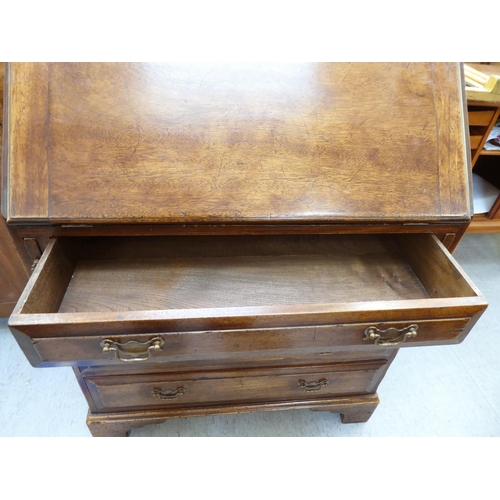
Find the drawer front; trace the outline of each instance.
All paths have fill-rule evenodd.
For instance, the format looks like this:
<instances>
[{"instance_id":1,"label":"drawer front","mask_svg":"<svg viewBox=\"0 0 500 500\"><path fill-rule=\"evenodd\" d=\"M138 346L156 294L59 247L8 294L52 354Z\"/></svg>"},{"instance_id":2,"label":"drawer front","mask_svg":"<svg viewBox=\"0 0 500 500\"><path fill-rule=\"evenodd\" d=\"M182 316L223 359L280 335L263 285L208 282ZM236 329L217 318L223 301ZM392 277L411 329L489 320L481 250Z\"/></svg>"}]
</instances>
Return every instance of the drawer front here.
<instances>
[{"instance_id":1,"label":"drawer front","mask_svg":"<svg viewBox=\"0 0 500 500\"><path fill-rule=\"evenodd\" d=\"M191 406L222 403L301 400L344 395L363 394L374 392L378 373L386 364L383 360L346 365L301 368L301 370L284 368L261 370L201 372L188 374L167 374L95 377L84 379L97 410L105 411L128 408L147 408L177 406Z\"/></svg>"},{"instance_id":2,"label":"drawer front","mask_svg":"<svg viewBox=\"0 0 500 500\"><path fill-rule=\"evenodd\" d=\"M401 347L446 344L460 342L473 325L469 318L444 320L408 320L404 322L370 323L288 328L171 333L101 337L70 337L33 339L30 360L35 366L59 364L87 366L113 364L132 365L144 365L168 360L175 361L239 358L249 355L266 357L280 355L302 356L310 354L328 354L346 350L369 349L380 351ZM24 340L27 344L32 341L24 336Z\"/></svg>"},{"instance_id":3,"label":"drawer front","mask_svg":"<svg viewBox=\"0 0 500 500\"><path fill-rule=\"evenodd\" d=\"M453 343L461 341L486 307L486 302L439 240L432 234L356 235L208 237L202 240L181 237L97 239L60 238L49 243L9 321L9 326L33 365L79 364L147 363L166 360L188 360L244 356L248 353L298 355L332 350L392 348L402 346Z\"/></svg>"}]
</instances>

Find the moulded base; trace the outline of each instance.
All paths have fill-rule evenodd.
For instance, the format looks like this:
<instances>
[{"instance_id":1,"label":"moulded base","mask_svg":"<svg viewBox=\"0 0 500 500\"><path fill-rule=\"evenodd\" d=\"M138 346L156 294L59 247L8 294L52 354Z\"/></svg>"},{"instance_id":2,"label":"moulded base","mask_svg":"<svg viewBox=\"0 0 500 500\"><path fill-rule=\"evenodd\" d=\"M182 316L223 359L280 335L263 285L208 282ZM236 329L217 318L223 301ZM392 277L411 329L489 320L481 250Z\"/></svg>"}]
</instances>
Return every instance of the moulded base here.
<instances>
[{"instance_id":1,"label":"moulded base","mask_svg":"<svg viewBox=\"0 0 500 500\"><path fill-rule=\"evenodd\" d=\"M229 405L192 408L176 408L160 410L149 410L101 414L93 414L89 411L87 419L87 424L91 433L95 437L125 437L129 435L131 429L161 423L171 418L191 417L200 416L282 410L305 409L316 411L327 411L341 414L343 423L359 423L368 421L380 402L376 394L341 397L303 401L299 401Z\"/></svg>"}]
</instances>

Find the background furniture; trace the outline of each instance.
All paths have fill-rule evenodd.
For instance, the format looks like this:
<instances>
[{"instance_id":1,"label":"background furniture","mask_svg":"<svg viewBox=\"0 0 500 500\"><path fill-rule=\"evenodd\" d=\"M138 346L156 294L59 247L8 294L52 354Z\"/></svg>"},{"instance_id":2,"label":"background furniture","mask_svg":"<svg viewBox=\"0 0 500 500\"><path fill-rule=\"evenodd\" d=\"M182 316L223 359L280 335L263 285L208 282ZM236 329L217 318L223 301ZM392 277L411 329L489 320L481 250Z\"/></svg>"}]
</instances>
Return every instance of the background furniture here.
<instances>
[{"instance_id":1,"label":"background furniture","mask_svg":"<svg viewBox=\"0 0 500 500\"><path fill-rule=\"evenodd\" d=\"M484 149L484 145L493 127L497 122L500 116L500 75L500 66L479 64L466 64L466 80L471 86L466 87L466 92L468 104L468 113L472 167L474 171L493 184L500 188L500 151ZM469 233L488 233L500 231L500 195L487 214L476 214L468 230Z\"/></svg>"},{"instance_id":2,"label":"background furniture","mask_svg":"<svg viewBox=\"0 0 500 500\"><path fill-rule=\"evenodd\" d=\"M8 64L7 69L3 212L17 238L23 239L37 261L37 249L44 251L8 323L33 366L71 365L89 404L88 425L94 435L124 435L129 429L174 417L300 408L341 412L344 422L366 421L378 405L377 388L400 347L457 343L467 335L487 305L485 299L450 256L470 222L470 180L460 66L456 64L146 64Z\"/></svg>"}]
</instances>

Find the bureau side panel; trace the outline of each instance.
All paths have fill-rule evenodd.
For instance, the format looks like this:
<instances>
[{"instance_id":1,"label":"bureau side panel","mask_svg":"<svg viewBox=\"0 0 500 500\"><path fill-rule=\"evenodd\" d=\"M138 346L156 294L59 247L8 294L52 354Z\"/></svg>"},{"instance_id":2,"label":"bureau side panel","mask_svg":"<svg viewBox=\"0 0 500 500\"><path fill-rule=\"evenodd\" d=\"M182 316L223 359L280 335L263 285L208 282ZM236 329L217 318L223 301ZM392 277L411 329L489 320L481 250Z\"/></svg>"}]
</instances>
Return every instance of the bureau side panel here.
<instances>
[{"instance_id":1,"label":"bureau side panel","mask_svg":"<svg viewBox=\"0 0 500 500\"><path fill-rule=\"evenodd\" d=\"M26 284L29 276L29 263L28 258L22 246L22 240L11 232L7 227L4 219L0 214L0 317L6 317L10 315ZM3 106L4 64L0 62L0 128L3 133ZM2 176L0 176L0 197L2 197ZM3 134L0 133L0 156L2 149L2 138Z\"/></svg>"},{"instance_id":2,"label":"bureau side panel","mask_svg":"<svg viewBox=\"0 0 500 500\"><path fill-rule=\"evenodd\" d=\"M6 153L3 163L4 196L3 211L7 221L23 219L37 220L49 218L48 207L49 192L48 175L49 153L49 65L45 63L8 63L5 68L5 96L4 149ZM23 71L17 71L21 66Z\"/></svg>"},{"instance_id":3,"label":"bureau side panel","mask_svg":"<svg viewBox=\"0 0 500 500\"><path fill-rule=\"evenodd\" d=\"M15 239L10 233L5 223L4 217L0 217L0 317L8 317L14 308L29 278L29 269L27 265L27 260L18 244L16 244Z\"/></svg>"}]
</instances>

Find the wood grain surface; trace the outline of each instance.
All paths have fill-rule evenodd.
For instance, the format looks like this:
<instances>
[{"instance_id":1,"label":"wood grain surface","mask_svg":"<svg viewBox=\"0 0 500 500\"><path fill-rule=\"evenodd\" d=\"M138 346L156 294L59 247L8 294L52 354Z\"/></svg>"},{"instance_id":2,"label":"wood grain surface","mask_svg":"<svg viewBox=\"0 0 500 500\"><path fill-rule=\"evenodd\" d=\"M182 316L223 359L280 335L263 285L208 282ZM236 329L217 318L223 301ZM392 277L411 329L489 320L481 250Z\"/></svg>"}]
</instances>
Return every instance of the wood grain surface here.
<instances>
[{"instance_id":1,"label":"wood grain surface","mask_svg":"<svg viewBox=\"0 0 500 500\"><path fill-rule=\"evenodd\" d=\"M187 408L167 408L159 410L153 409L146 411L121 412L96 414L89 411L87 418L87 424L91 433L95 437L126 437L131 429L161 423L171 418L192 417L210 415L245 413L268 411L300 409L309 409L313 411L327 411L335 413L341 413L342 423L351 423L366 422L376 409L380 401L376 394L349 396L296 401L257 403L246 403Z\"/></svg>"},{"instance_id":2,"label":"wood grain surface","mask_svg":"<svg viewBox=\"0 0 500 500\"><path fill-rule=\"evenodd\" d=\"M186 332L160 332L164 342L162 351L153 352L147 361L137 362L134 366L141 366L144 371L148 371L155 364L161 365L165 362L183 363L188 366L194 361L202 361L208 364L237 361L243 366L247 363L247 359L259 359L262 366L278 356L304 360L316 356L318 360L330 359L328 353L332 353L332 360L344 351L351 352L352 360L361 357L368 349L383 357L385 347L380 347L365 339L364 331L370 326L377 325L382 329L395 328L402 329L416 323L419 327L417 336L406 341L398 347L455 344L461 342L470 330L471 318L459 318L444 320L421 320L412 315L412 311L407 311L406 321L361 323L265 329L253 328L238 330L221 330ZM104 353L100 341L111 337L113 341L125 343L131 340L146 343L159 334L143 335L139 334L125 335L119 332L102 332L89 336L74 336L46 338L34 338L32 346L25 348L25 352L34 366L58 366L73 365L102 367L116 365L130 367L131 363L118 361L113 352Z\"/></svg>"},{"instance_id":3,"label":"wood grain surface","mask_svg":"<svg viewBox=\"0 0 500 500\"><path fill-rule=\"evenodd\" d=\"M33 366L72 365L91 409L87 422L93 435L122 435L131 428L175 417L299 408L342 413L343 422L366 422L379 403L375 392L399 347L457 343L464 339L486 307L486 301L433 234L374 234L379 233L436 233L452 249L460 239L471 216L469 150L465 121L461 66L455 63L134 64L116 63L10 63L7 72L2 210L10 223L26 226L14 233L31 239L31 249L45 249L9 321L12 332ZM403 344L378 345L366 336L367 327L403 331L417 323L419 334ZM130 345L150 345L160 335L162 348L138 359L132 369L100 344L106 338L130 359ZM172 405L152 398L151 390L175 390L182 385L186 393ZM325 377L330 382L317 393L305 393L299 382L318 383Z\"/></svg>"},{"instance_id":4,"label":"wood grain surface","mask_svg":"<svg viewBox=\"0 0 500 500\"><path fill-rule=\"evenodd\" d=\"M28 280L30 267L31 263L23 246L21 238L7 226L5 220L0 213L0 318L8 317L14 308ZM0 62L0 157L2 154L3 104L4 70L5 64ZM2 178L0 175L0 198L2 198Z\"/></svg>"},{"instance_id":5,"label":"wood grain surface","mask_svg":"<svg viewBox=\"0 0 500 500\"><path fill-rule=\"evenodd\" d=\"M0 318L7 317L11 314L29 278L29 262L27 256L20 245L21 243L9 230L5 223L5 221L0 215L0 314Z\"/></svg>"},{"instance_id":6,"label":"wood grain surface","mask_svg":"<svg viewBox=\"0 0 500 500\"><path fill-rule=\"evenodd\" d=\"M85 379L97 409L105 411L138 407L149 408L206 404L215 404L223 402L279 401L348 395L367 394L374 392L373 383L378 371L384 366L384 360L305 367L300 372L295 368L280 368L228 371L205 371L180 374L158 374L94 377ZM174 391L181 388L184 393L173 399L163 399L153 396L151 391L156 388L163 391ZM320 385L315 391L305 391L299 384L300 380L308 383L313 382L326 381L326 385Z\"/></svg>"},{"instance_id":7,"label":"wood grain surface","mask_svg":"<svg viewBox=\"0 0 500 500\"><path fill-rule=\"evenodd\" d=\"M115 375L121 375L171 373L176 372L180 377L185 372L209 370L234 370L272 367L276 368L283 367L295 367L295 371L303 371L305 367L321 364L342 363L374 360L386 363L395 356L398 350L391 347L381 348L373 349L369 348L349 350L327 350L311 353L304 353L299 356L295 353L288 355L281 352L271 352L264 354L260 352L244 355L213 358L192 359L188 362L179 360L174 356L162 359L162 361L145 364L115 363L74 367L75 375L87 377Z\"/></svg>"},{"instance_id":8,"label":"wood grain surface","mask_svg":"<svg viewBox=\"0 0 500 500\"><path fill-rule=\"evenodd\" d=\"M75 223L303 223L357 221L382 221L469 220L470 213L460 68L456 63L385 64L367 63L239 64L104 64L74 63L35 64L11 63L7 90L9 159L6 164L9 197L4 208L11 222L45 221Z\"/></svg>"},{"instance_id":9,"label":"wood grain surface","mask_svg":"<svg viewBox=\"0 0 500 500\"><path fill-rule=\"evenodd\" d=\"M7 131L6 136L4 167L4 200L3 211L6 218L27 217L34 220L45 219L49 216L48 210L49 194L49 124L49 65L45 63L23 63L23 74L12 75L12 66L8 64L6 73L7 91L5 96L6 118L5 126Z\"/></svg>"},{"instance_id":10,"label":"wood grain surface","mask_svg":"<svg viewBox=\"0 0 500 500\"><path fill-rule=\"evenodd\" d=\"M90 240L75 268L59 312L91 312L268 306L380 300L397 300L429 298L428 294L392 239L373 235L334 235L330 236L239 237L111 238Z\"/></svg>"},{"instance_id":11,"label":"wood grain surface","mask_svg":"<svg viewBox=\"0 0 500 500\"><path fill-rule=\"evenodd\" d=\"M63 238L51 240L9 321L9 325L32 338L135 334L323 325L327 324L402 321L422 319L478 318L487 302L435 236L426 234L402 235L241 236L211 237L112 238L90 238L86 244L83 238Z\"/></svg>"}]
</instances>

